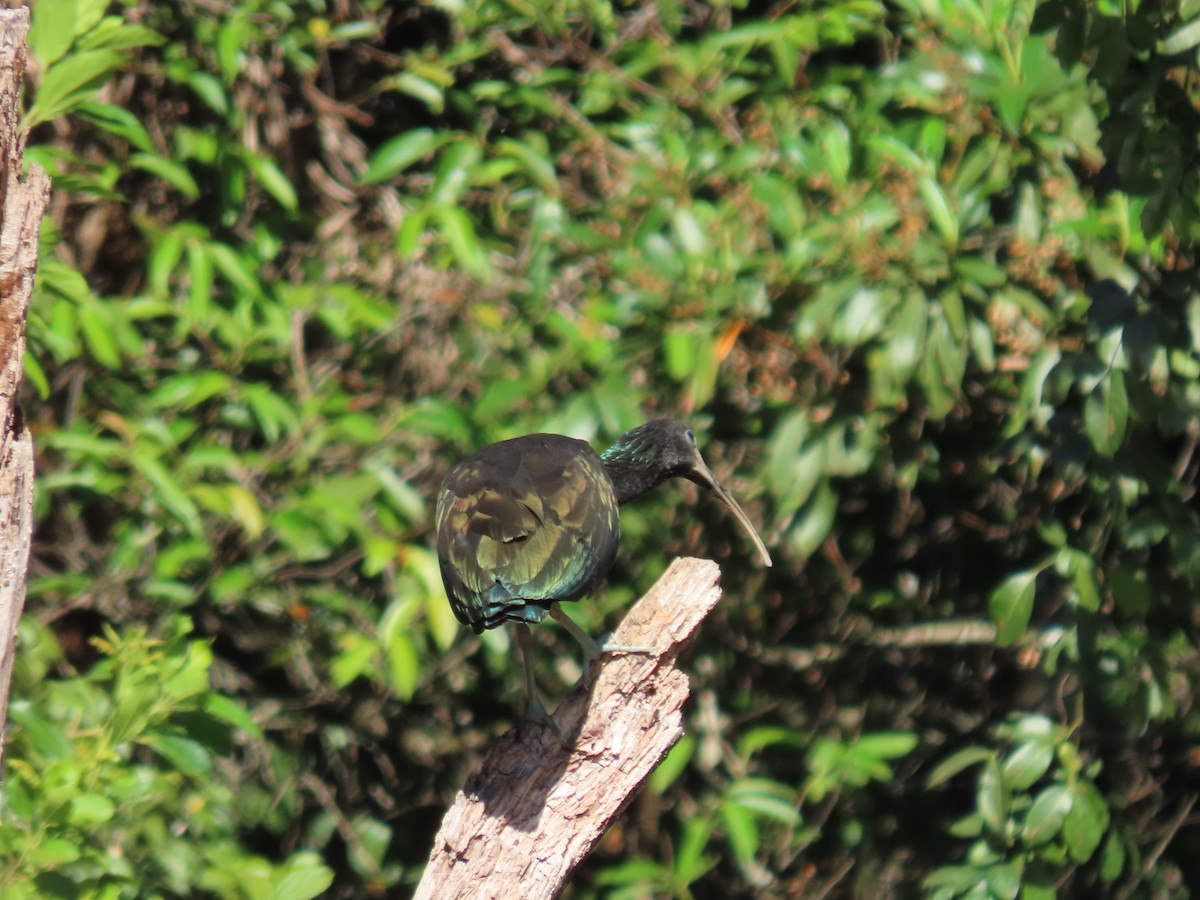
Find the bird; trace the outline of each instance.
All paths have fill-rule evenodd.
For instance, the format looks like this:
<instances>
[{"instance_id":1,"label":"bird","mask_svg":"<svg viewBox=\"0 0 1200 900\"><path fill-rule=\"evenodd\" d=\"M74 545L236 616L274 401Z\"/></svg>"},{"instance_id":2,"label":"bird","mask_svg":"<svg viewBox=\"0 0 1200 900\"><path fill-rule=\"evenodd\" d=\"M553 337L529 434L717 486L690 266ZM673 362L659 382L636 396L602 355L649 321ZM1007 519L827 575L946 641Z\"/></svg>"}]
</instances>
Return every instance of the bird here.
<instances>
[{"instance_id":1,"label":"bird","mask_svg":"<svg viewBox=\"0 0 1200 900\"><path fill-rule=\"evenodd\" d=\"M607 652L648 652L650 648L598 643L561 610L559 603L577 600L593 592L605 578L616 557L620 534L619 507L640 497L672 477L685 477L706 489L732 512L754 543L764 566L772 566L771 556L743 510L712 473L699 452L693 431L680 421L665 418L649 421L621 435L613 445L599 454L588 442L557 434L532 434L491 444L453 466L443 480L436 503L436 548L446 593L456 618L478 634L511 621L516 624L528 698L527 715L557 729L538 696L533 674L531 625L551 615L581 644L590 661Z\"/></svg>"}]
</instances>

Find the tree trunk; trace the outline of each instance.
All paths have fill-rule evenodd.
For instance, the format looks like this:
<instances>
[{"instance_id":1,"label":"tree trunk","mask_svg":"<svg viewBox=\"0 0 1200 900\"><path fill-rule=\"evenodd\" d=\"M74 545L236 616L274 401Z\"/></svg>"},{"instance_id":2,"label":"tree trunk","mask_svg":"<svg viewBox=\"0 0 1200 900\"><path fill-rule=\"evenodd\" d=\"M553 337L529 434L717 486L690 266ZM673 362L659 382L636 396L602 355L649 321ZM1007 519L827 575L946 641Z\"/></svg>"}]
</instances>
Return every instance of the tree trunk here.
<instances>
[{"instance_id":1,"label":"tree trunk","mask_svg":"<svg viewBox=\"0 0 1200 900\"><path fill-rule=\"evenodd\" d=\"M19 97L24 74L29 23L28 8L0 10L0 736L7 721L8 701L18 623L24 603L32 532L34 459L31 435L24 424L18 400L25 346L25 321L36 268L41 219L49 199L50 180L41 168L33 164L25 180L21 180L24 140L19 128ZM0 770L2 774L3 742L0 738Z\"/></svg>"},{"instance_id":2,"label":"tree trunk","mask_svg":"<svg viewBox=\"0 0 1200 900\"><path fill-rule=\"evenodd\" d=\"M708 560L679 559L632 609L611 639L613 643L653 648L649 654L604 655L560 706L554 716L568 750L543 722L526 722L499 738L478 771L470 776L443 820L415 900L450 900L458 897L535 899L556 897L573 867L586 856L611 822L683 733L681 708L690 691L687 677L675 666L676 657L720 597L718 565Z\"/></svg>"}]
</instances>

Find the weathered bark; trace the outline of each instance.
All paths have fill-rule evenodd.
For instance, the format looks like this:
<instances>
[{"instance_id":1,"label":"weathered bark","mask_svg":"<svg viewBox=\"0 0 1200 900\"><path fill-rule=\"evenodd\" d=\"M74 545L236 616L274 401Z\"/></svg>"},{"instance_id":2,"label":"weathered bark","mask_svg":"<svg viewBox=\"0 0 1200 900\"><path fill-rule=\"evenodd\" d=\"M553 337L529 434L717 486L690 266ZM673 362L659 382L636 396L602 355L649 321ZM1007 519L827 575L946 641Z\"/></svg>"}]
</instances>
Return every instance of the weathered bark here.
<instances>
[{"instance_id":1,"label":"weathered bark","mask_svg":"<svg viewBox=\"0 0 1200 900\"><path fill-rule=\"evenodd\" d=\"M0 736L7 721L8 701L18 622L24 604L32 529L33 497L33 448L30 434L23 422L17 396L22 376L26 316L36 268L41 219L48 201L50 181L41 168L33 164L25 181L21 180L24 138L19 129L19 97L25 66L30 11L26 8L0 10ZM3 761L3 742L0 738L0 768Z\"/></svg>"},{"instance_id":2,"label":"weathered bark","mask_svg":"<svg viewBox=\"0 0 1200 900\"><path fill-rule=\"evenodd\" d=\"M632 609L611 639L613 643L654 648L649 654L605 655L562 703L553 717L571 749L566 749L543 723L527 722L499 738L477 772L470 776L443 820L415 900L463 898L551 898L558 894L573 867L584 858L631 796L683 734L681 707L690 692L687 677L674 664L679 652L720 597L718 565L708 560L679 559Z\"/></svg>"}]
</instances>

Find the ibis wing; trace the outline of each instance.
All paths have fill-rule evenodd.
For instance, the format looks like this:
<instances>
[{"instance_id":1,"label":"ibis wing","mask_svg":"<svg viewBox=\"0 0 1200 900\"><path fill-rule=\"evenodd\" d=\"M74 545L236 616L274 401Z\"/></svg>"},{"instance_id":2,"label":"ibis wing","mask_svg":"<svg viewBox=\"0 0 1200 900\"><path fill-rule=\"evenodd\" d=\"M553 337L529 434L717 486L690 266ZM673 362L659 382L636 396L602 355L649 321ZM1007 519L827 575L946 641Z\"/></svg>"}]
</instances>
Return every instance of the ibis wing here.
<instances>
[{"instance_id":1,"label":"ibis wing","mask_svg":"<svg viewBox=\"0 0 1200 900\"><path fill-rule=\"evenodd\" d=\"M609 477L594 452L581 453L574 446L571 453L528 453L515 468L507 458L503 470L479 455L461 464L447 476L437 506L437 550L450 602L459 620L479 631L499 624L506 618L538 622L552 601L576 599L591 589L605 576L614 559L619 537L617 505Z\"/></svg>"}]
</instances>

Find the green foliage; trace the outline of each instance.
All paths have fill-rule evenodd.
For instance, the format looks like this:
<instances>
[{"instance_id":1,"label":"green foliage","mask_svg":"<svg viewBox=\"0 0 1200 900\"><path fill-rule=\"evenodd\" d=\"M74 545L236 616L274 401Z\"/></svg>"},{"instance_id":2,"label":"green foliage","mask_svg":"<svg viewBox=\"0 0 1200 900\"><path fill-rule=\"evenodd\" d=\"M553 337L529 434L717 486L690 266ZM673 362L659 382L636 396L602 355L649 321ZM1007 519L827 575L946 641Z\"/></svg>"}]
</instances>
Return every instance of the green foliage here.
<instances>
[{"instance_id":1,"label":"green foliage","mask_svg":"<svg viewBox=\"0 0 1200 900\"><path fill-rule=\"evenodd\" d=\"M236 7L45 0L34 7L27 150L56 180L28 328L26 411L38 446L37 546L14 692L4 816L5 896L317 896L400 894L417 878L441 810L490 739L512 723L520 686L507 631L464 637L446 603L428 537L430 497L451 462L488 441L544 429L604 441L653 414L687 416L718 473L767 532L778 564L762 573L731 523L675 486L622 513L623 549L607 589L578 607L580 623L601 631L678 552L720 555L726 598L689 660L696 696L685 738L575 880L578 897L928 893L944 896L1197 892L1186 815L1199 722L1195 598L1200 562L1195 490L1200 412L1200 288L1194 270L1197 10L1190 5L835 0L754 11L743 4L300 4L252 2ZM986 647L922 638L931 619L995 630ZM565 688L578 671L550 626L537 638Z\"/></svg>"},{"instance_id":2,"label":"green foliage","mask_svg":"<svg viewBox=\"0 0 1200 900\"><path fill-rule=\"evenodd\" d=\"M92 896L101 885L105 897L131 897L166 891L183 897L197 887L229 897L305 898L318 896L331 882L334 873L311 854L299 853L277 863L245 850L229 811L238 805L235 785L215 776L220 767L263 741L263 731L244 707L209 687L213 656L209 643L188 638L190 622L178 617L172 637L152 640L136 627L119 636L110 630L95 642L104 657L83 677L67 680L47 678L61 653L53 633L26 620L22 627L19 684L39 686L14 699L9 710L15 736L8 747L5 799L5 827L0 833L0 859L4 860L2 885L5 897Z\"/></svg>"},{"instance_id":3,"label":"green foliage","mask_svg":"<svg viewBox=\"0 0 1200 900\"><path fill-rule=\"evenodd\" d=\"M1109 840L1099 863L1102 883L1111 884L1121 873L1124 852L1119 835L1109 834L1110 818L1108 803L1095 784L1100 765L1083 766L1079 751L1066 729L1039 715L1028 715L996 728L993 733L1006 752L984 747L964 747L940 763L930 774L926 784L935 788L969 767L981 764L974 812L950 827L954 837L971 841L964 864L942 866L925 877L923 884L933 898L946 898L971 896L1013 898L1019 896L1055 896L1055 888L1065 869L1094 860L1107 833Z\"/></svg>"}]
</instances>

